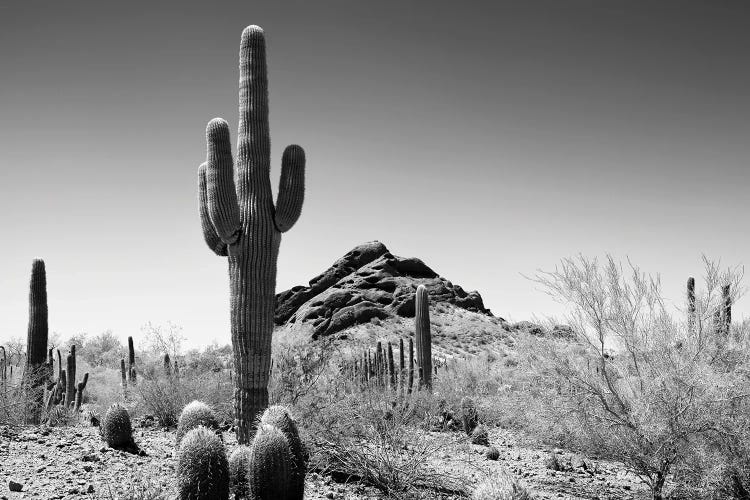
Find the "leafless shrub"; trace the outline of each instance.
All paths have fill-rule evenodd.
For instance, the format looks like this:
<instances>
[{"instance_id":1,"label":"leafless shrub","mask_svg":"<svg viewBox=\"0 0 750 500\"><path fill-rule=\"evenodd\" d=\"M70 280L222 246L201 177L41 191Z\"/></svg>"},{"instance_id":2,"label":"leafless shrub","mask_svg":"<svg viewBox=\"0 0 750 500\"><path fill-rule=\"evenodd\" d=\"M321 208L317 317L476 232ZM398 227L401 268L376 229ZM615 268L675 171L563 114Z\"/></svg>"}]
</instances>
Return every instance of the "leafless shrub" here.
<instances>
[{"instance_id":1,"label":"leafless shrub","mask_svg":"<svg viewBox=\"0 0 750 500\"><path fill-rule=\"evenodd\" d=\"M578 334L576 340L527 339L528 360L539 385L545 389L549 410L546 415L558 424L564 421L578 446L621 461L651 487L653 498L661 498L664 485L671 472L694 456L696 445L715 433L717 415L729 417L731 405L747 401L748 394L738 388L735 368L747 365L735 338L720 335L707 318L713 318L719 306L716 291L722 284L733 284L733 301L741 295L740 274L735 269L720 273L717 266L706 260L706 290L696 301L697 328L687 328L687 321L676 321L662 298L659 279L644 274L632 264L624 268L610 257L601 267L596 259L564 259L555 271L537 275L536 282L544 286L553 297L572 306L568 322Z\"/></svg>"},{"instance_id":2,"label":"leafless shrub","mask_svg":"<svg viewBox=\"0 0 750 500\"><path fill-rule=\"evenodd\" d=\"M312 449L311 469L344 480L359 481L377 488L393 498L427 498L436 491L467 495L468 485L460 478L434 468L435 460L450 446L456 444L449 440L437 441L424 439L424 433L419 431L426 409L419 400L399 399L388 400L380 393L366 391L360 394L352 394L328 408L312 434L316 436Z\"/></svg>"}]
</instances>

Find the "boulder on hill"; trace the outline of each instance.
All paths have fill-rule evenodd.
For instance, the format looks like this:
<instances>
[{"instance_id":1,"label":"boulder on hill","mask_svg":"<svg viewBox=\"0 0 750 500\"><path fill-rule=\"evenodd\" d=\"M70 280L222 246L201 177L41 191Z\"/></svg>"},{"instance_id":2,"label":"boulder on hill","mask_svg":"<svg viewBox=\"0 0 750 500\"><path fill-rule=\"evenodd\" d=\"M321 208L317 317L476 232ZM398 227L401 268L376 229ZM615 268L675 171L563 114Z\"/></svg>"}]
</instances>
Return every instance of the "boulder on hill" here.
<instances>
[{"instance_id":1,"label":"boulder on hill","mask_svg":"<svg viewBox=\"0 0 750 500\"><path fill-rule=\"evenodd\" d=\"M375 318L383 320L394 316L413 317L415 313L415 292L418 285L425 285L432 303L445 302L461 308L492 316L491 312L485 308L481 297L477 291L469 292L441 277L418 258L405 258L392 255L381 242L375 241L359 245L340 258L328 269L310 281L308 286L297 286L276 295L276 325L302 322L311 323L314 338L334 334L354 325L369 322Z\"/></svg>"}]
</instances>

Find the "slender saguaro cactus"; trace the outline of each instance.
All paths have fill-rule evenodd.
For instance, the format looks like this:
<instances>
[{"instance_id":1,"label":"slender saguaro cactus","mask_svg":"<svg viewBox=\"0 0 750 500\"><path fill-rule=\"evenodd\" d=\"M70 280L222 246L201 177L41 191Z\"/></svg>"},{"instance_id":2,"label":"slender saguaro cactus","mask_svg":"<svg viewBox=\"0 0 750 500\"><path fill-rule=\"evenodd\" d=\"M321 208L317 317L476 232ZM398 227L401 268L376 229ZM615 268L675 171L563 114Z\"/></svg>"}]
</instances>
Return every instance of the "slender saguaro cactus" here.
<instances>
[{"instance_id":1,"label":"slender saguaro cactus","mask_svg":"<svg viewBox=\"0 0 750 500\"><path fill-rule=\"evenodd\" d=\"M43 368L46 360L48 337L48 315L46 281L46 274L44 261L40 259L35 259L32 264L29 298L29 318L27 340L27 359L25 372L28 409L26 416L28 424L36 424L40 422L44 401L44 376L47 372Z\"/></svg>"},{"instance_id":2,"label":"slender saguaro cactus","mask_svg":"<svg viewBox=\"0 0 750 500\"><path fill-rule=\"evenodd\" d=\"M432 363L431 340L429 309L429 295L424 285L419 285L416 292L416 313L415 317L417 353L417 363L420 373L420 385L430 390L432 386Z\"/></svg>"},{"instance_id":3,"label":"slender saguaro cactus","mask_svg":"<svg viewBox=\"0 0 750 500\"><path fill-rule=\"evenodd\" d=\"M78 411L83 401L83 393L87 384L89 376L89 372L85 373L82 381L78 383L75 398L74 410Z\"/></svg>"},{"instance_id":4,"label":"slender saguaro cactus","mask_svg":"<svg viewBox=\"0 0 750 500\"><path fill-rule=\"evenodd\" d=\"M2 358L0 358L0 389L4 394L5 390L7 377L7 360L6 351L4 346L0 346L0 350L2 350Z\"/></svg>"},{"instance_id":5,"label":"slender saguaro cactus","mask_svg":"<svg viewBox=\"0 0 750 500\"><path fill-rule=\"evenodd\" d=\"M135 385L137 376L136 377L135 358L134 344L132 336L128 336L128 362L127 371L128 381L133 385Z\"/></svg>"},{"instance_id":6,"label":"slender saguaro cactus","mask_svg":"<svg viewBox=\"0 0 750 500\"><path fill-rule=\"evenodd\" d=\"M304 197L304 175L305 155L301 146L291 145L282 154L281 177L276 204L273 200L270 179L270 143L268 113L268 96L265 39L263 30L257 26L249 26L242 32L240 54L239 107L240 112L237 161L233 166L228 123L220 118L212 119L207 126L207 161L199 167L199 191L200 213L204 239L215 254L228 257L231 312L231 332L234 360L237 373L235 384L235 414L238 441L242 444L250 443L255 419L268 405L268 385L271 356L271 337L274 325L276 268L281 235L292 227L300 216Z\"/></svg>"},{"instance_id":7,"label":"slender saguaro cactus","mask_svg":"<svg viewBox=\"0 0 750 500\"><path fill-rule=\"evenodd\" d=\"M722 331L723 335L728 337L730 332L731 322L731 312L732 302L730 292L730 285L725 285L722 289L723 308L722 311Z\"/></svg>"},{"instance_id":8,"label":"slender saguaro cactus","mask_svg":"<svg viewBox=\"0 0 750 500\"><path fill-rule=\"evenodd\" d=\"M121 367L121 384L124 392L127 388L127 383L126 366L125 359L121 357L120 369Z\"/></svg>"},{"instance_id":9,"label":"slender saguaro cactus","mask_svg":"<svg viewBox=\"0 0 750 500\"><path fill-rule=\"evenodd\" d=\"M411 394L413 386L414 380L414 345L413 340L411 337L409 340L409 370L408 377L408 393Z\"/></svg>"},{"instance_id":10,"label":"slender saguaro cactus","mask_svg":"<svg viewBox=\"0 0 750 500\"><path fill-rule=\"evenodd\" d=\"M391 389L395 390L396 386L395 363L394 364L393 350L392 346L390 342L388 342L387 354L388 358L388 365L389 381Z\"/></svg>"},{"instance_id":11,"label":"slender saguaro cactus","mask_svg":"<svg viewBox=\"0 0 750 500\"><path fill-rule=\"evenodd\" d=\"M75 401L76 381L76 350L75 345L72 345L70 349L70 353L67 357L67 383L65 401L66 407L72 407Z\"/></svg>"},{"instance_id":12,"label":"slender saguaro cactus","mask_svg":"<svg viewBox=\"0 0 750 500\"><path fill-rule=\"evenodd\" d=\"M163 367L165 374L167 377L171 377L172 373L172 367L170 357L168 353L165 353L163 357Z\"/></svg>"},{"instance_id":13,"label":"slender saguaro cactus","mask_svg":"<svg viewBox=\"0 0 750 500\"><path fill-rule=\"evenodd\" d=\"M695 281L694 277L689 277L687 281L687 288L688 324L688 329L689 333L694 333L695 327L696 306L695 289Z\"/></svg>"}]
</instances>

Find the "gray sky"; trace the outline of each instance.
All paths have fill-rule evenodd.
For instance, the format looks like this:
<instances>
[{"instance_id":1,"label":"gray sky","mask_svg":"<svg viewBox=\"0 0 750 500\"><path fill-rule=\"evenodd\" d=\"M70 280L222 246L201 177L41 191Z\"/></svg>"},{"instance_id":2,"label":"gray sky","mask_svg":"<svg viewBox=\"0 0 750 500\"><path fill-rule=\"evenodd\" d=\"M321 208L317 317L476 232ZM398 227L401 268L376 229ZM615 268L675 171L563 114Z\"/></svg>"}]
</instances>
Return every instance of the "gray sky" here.
<instances>
[{"instance_id":1,"label":"gray sky","mask_svg":"<svg viewBox=\"0 0 750 500\"><path fill-rule=\"evenodd\" d=\"M245 25L260 24L267 33L273 163L272 184L277 186L281 151L292 141L305 146L308 160L306 201L300 221L282 239L277 290L304 283L356 244L378 238L398 255L419 257L452 282L480 291L492 312L514 320L560 312L560 308L519 274L552 268L560 258L576 254L628 257L649 272L661 272L667 294L679 302L688 274L700 275L703 252L728 264L745 264L749 247L750 125L750 7L743 1L533 0L470 2L426 1L312 2L4 2L0 7L0 190L0 339L26 335L28 277L33 257L46 259L51 329L66 335L112 329L120 336L136 334L146 321L179 323L192 344L229 341L227 262L209 252L202 241L196 201L196 171L205 156L204 125L215 116L225 117L236 132L239 38ZM734 316L740 319L748 309L739 303Z\"/></svg>"}]
</instances>

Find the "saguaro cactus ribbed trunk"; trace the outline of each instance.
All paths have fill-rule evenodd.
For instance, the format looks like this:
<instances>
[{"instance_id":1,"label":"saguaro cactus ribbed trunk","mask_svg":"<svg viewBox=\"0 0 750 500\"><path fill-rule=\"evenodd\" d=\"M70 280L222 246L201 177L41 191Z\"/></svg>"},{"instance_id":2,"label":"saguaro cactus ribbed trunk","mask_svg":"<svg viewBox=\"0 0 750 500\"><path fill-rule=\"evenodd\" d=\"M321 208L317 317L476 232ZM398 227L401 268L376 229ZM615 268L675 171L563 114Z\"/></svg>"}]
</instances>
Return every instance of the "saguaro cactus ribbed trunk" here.
<instances>
[{"instance_id":1,"label":"saguaro cactus ribbed trunk","mask_svg":"<svg viewBox=\"0 0 750 500\"><path fill-rule=\"evenodd\" d=\"M416 303L415 307L416 313L415 319L416 329L417 365L419 367L420 379L420 384L429 390L432 386L432 364L431 341L430 323L429 314L429 295L424 285L419 285L416 292Z\"/></svg>"},{"instance_id":2,"label":"saguaro cactus ribbed trunk","mask_svg":"<svg viewBox=\"0 0 750 500\"><path fill-rule=\"evenodd\" d=\"M236 375L235 382L235 409L237 436L240 443L250 443L255 419L268 404L268 384L275 305L276 266L281 234L292 227L300 215L304 196L304 174L305 156L302 147L289 145L282 154L281 177L276 204L273 200L270 179L270 142L268 116L268 91L264 32L260 27L250 26L242 32L240 57L238 157L235 165L232 158L228 123L219 117L210 121L207 127L207 160L199 169L199 195L201 222L205 241L215 254L228 257L231 310L231 331Z\"/></svg>"},{"instance_id":3,"label":"saguaro cactus ribbed trunk","mask_svg":"<svg viewBox=\"0 0 750 500\"><path fill-rule=\"evenodd\" d=\"M46 274L44 261L40 259L35 259L32 264L29 298L29 318L27 338L27 359L25 373L25 382L27 389L27 423L38 424L40 420L44 402L44 378L47 372L45 365L47 353L48 333L48 315L46 281Z\"/></svg>"}]
</instances>

